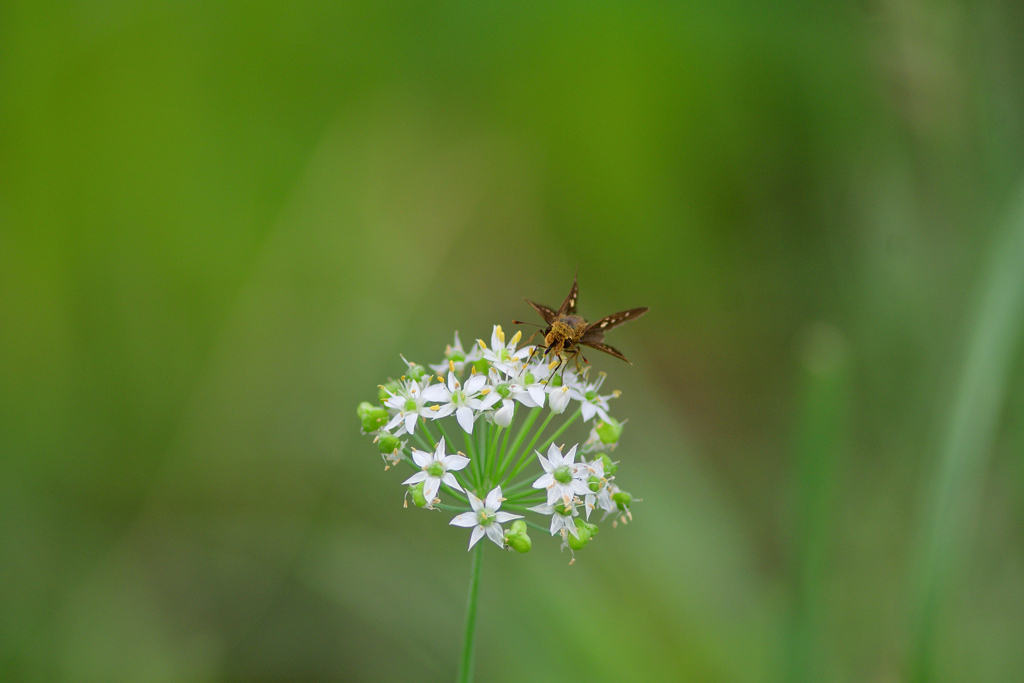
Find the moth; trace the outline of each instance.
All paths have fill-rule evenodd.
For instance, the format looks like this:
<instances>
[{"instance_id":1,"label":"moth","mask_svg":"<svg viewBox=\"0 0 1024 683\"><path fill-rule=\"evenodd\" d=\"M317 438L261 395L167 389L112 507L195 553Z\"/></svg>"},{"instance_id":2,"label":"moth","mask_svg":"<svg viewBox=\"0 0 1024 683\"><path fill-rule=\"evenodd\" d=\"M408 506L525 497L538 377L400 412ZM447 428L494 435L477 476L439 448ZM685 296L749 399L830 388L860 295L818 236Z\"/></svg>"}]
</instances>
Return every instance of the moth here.
<instances>
[{"instance_id":1,"label":"moth","mask_svg":"<svg viewBox=\"0 0 1024 683\"><path fill-rule=\"evenodd\" d=\"M611 329L641 316L649 310L646 306L612 314L590 324L576 312L578 293L577 277L575 276L570 292L557 311L549 307L525 299L541 316L547 325L542 331L544 338L544 355L562 360L563 353L566 354L565 362L575 358L578 366L578 358L583 357L584 363L589 362L582 354L582 345L602 351L631 364L620 351L604 343L604 333ZM525 324L520 321L513 321L514 324Z\"/></svg>"}]
</instances>

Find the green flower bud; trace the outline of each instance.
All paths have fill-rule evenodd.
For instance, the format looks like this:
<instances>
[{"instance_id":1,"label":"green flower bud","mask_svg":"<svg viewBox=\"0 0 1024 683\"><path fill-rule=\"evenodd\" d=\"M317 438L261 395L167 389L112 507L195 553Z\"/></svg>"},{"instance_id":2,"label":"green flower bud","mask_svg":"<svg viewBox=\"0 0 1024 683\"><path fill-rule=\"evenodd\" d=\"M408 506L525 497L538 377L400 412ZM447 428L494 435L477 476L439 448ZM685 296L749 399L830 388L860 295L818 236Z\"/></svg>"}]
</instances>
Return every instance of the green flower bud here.
<instances>
[{"instance_id":1,"label":"green flower bud","mask_svg":"<svg viewBox=\"0 0 1024 683\"><path fill-rule=\"evenodd\" d=\"M530 371L525 374L524 380L525 384L533 384L536 380L535 376Z\"/></svg>"},{"instance_id":2,"label":"green flower bud","mask_svg":"<svg viewBox=\"0 0 1024 683\"><path fill-rule=\"evenodd\" d=\"M595 535L596 536L599 531L599 527L595 524L583 521L583 524L587 529L592 540Z\"/></svg>"},{"instance_id":3,"label":"green flower bud","mask_svg":"<svg viewBox=\"0 0 1024 683\"><path fill-rule=\"evenodd\" d=\"M489 361L483 358L476 360L472 365L475 368L478 374L479 373L486 375L489 371L490 365Z\"/></svg>"},{"instance_id":4,"label":"green flower bud","mask_svg":"<svg viewBox=\"0 0 1024 683\"><path fill-rule=\"evenodd\" d=\"M508 398L511 393L511 387L508 383L499 384L495 389L502 398Z\"/></svg>"},{"instance_id":5,"label":"green flower bud","mask_svg":"<svg viewBox=\"0 0 1024 683\"><path fill-rule=\"evenodd\" d=\"M438 478L442 477L445 473L445 469L443 465L439 462L435 462L428 465L427 472L429 476Z\"/></svg>"},{"instance_id":6,"label":"green flower bud","mask_svg":"<svg viewBox=\"0 0 1024 683\"><path fill-rule=\"evenodd\" d=\"M624 511L628 509L631 503L632 499L631 495L628 492L620 491L612 496L613 500L620 511Z\"/></svg>"},{"instance_id":7,"label":"green flower bud","mask_svg":"<svg viewBox=\"0 0 1024 683\"><path fill-rule=\"evenodd\" d=\"M592 401L596 399L598 395L597 395L596 391L590 390L585 393L585 397L588 401Z\"/></svg>"},{"instance_id":8,"label":"green flower bud","mask_svg":"<svg viewBox=\"0 0 1024 683\"><path fill-rule=\"evenodd\" d=\"M601 480L595 476L591 476L588 481L588 486L591 491L596 493L600 490Z\"/></svg>"},{"instance_id":9,"label":"green flower bud","mask_svg":"<svg viewBox=\"0 0 1024 683\"><path fill-rule=\"evenodd\" d=\"M460 351L454 349L447 355L447 359L456 362L460 362L464 361L466 357L464 353Z\"/></svg>"},{"instance_id":10,"label":"green flower bud","mask_svg":"<svg viewBox=\"0 0 1024 683\"><path fill-rule=\"evenodd\" d=\"M578 537L571 534L567 534L567 542L572 550L580 550L588 544L591 538L591 533L586 523L580 519L575 520Z\"/></svg>"},{"instance_id":11,"label":"green flower bud","mask_svg":"<svg viewBox=\"0 0 1024 683\"><path fill-rule=\"evenodd\" d=\"M422 380L422 378L428 374L430 374L425 367L417 364L413 364L409 369L407 374L415 380L418 381Z\"/></svg>"},{"instance_id":12,"label":"green flower bud","mask_svg":"<svg viewBox=\"0 0 1024 683\"><path fill-rule=\"evenodd\" d=\"M414 504L418 507L425 507L427 504L423 491L424 486L424 482L420 482L409 486L409 493L411 496Z\"/></svg>"},{"instance_id":13,"label":"green flower bud","mask_svg":"<svg viewBox=\"0 0 1024 683\"><path fill-rule=\"evenodd\" d=\"M571 482L573 477L570 468L566 464L555 469L553 473L552 473L555 480L562 484L567 484Z\"/></svg>"},{"instance_id":14,"label":"green flower bud","mask_svg":"<svg viewBox=\"0 0 1024 683\"><path fill-rule=\"evenodd\" d=\"M562 378L561 373L550 378L548 382L548 386L555 387L562 386Z\"/></svg>"},{"instance_id":15,"label":"green flower bud","mask_svg":"<svg viewBox=\"0 0 1024 683\"><path fill-rule=\"evenodd\" d=\"M376 407L367 402L361 402L357 408L357 414L362 424L362 428L364 432L373 432L383 427L388 421L388 413L386 409L380 407Z\"/></svg>"},{"instance_id":16,"label":"green flower bud","mask_svg":"<svg viewBox=\"0 0 1024 683\"><path fill-rule=\"evenodd\" d=\"M505 534L505 544L520 553L524 553L529 552L532 547L532 542L527 532L527 525L521 520L517 520L512 523L510 530Z\"/></svg>"},{"instance_id":17,"label":"green flower bud","mask_svg":"<svg viewBox=\"0 0 1024 683\"><path fill-rule=\"evenodd\" d=\"M378 396L380 401L386 401L392 394L396 393L399 388L398 382L394 381L388 381L388 382L380 386Z\"/></svg>"},{"instance_id":18,"label":"green flower bud","mask_svg":"<svg viewBox=\"0 0 1024 683\"><path fill-rule=\"evenodd\" d=\"M617 473L618 465L612 461L610 459L607 454L602 454L601 457L602 461L604 464L604 469L606 476L613 476Z\"/></svg>"},{"instance_id":19,"label":"green flower bud","mask_svg":"<svg viewBox=\"0 0 1024 683\"><path fill-rule=\"evenodd\" d=\"M387 454L394 453L399 448L401 443L398 438L390 435L386 435L379 439L378 444L381 454Z\"/></svg>"},{"instance_id":20,"label":"green flower bud","mask_svg":"<svg viewBox=\"0 0 1024 683\"><path fill-rule=\"evenodd\" d=\"M622 434L623 424L613 418L606 422L599 422L596 428L597 433L603 444L616 444Z\"/></svg>"}]
</instances>

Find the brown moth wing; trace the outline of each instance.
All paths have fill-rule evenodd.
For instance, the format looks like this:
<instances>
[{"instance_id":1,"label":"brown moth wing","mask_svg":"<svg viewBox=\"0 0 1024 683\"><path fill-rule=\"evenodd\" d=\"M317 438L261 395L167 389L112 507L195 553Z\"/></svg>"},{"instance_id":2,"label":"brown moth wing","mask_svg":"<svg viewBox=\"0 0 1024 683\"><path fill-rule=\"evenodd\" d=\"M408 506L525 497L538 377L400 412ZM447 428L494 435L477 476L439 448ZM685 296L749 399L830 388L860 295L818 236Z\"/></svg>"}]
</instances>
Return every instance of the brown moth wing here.
<instances>
[{"instance_id":1,"label":"brown moth wing","mask_svg":"<svg viewBox=\"0 0 1024 683\"><path fill-rule=\"evenodd\" d=\"M574 314L576 313L576 305L578 297L578 292L577 275L574 275L574 281L571 290L557 312L557 315Z\"/></svg>"},{"instance_id":2,"label":"brown moth wing","mask_svg":"<svg viewBox=\"0 0 1024 683\"><path fill-rule=\"evenodd\" d=\"M605 352L618 358L632 365L632 363L625 358L623 354L616 349L608 345L601 342L589 342L584 339L580 343L595 349Z\"/></svg>"},{"instance_id":3,"label":"brown moth wing","mask_svg":"<svg viewBox=\"0 0 1024 683\"><path fill-rule=\"evenodd\" d=\"M604 332L620 325L628 321L633 320L641 316L649 310L646 306L612 314L601 319L589 325L584 335L584 338L593 332Z\"/></svg>"},{"instance_id":4,"label":"brown moth wing","mask_svg":"<svg viewBox=\"0 0 1024 683\"><path fill-rule=\"evenodd\" d=\"M556 312L552 309L546 306L532 302L528 299L525 300L539 313L546 323L550 325L556 316Z\"/></svg>"}]
</instances>

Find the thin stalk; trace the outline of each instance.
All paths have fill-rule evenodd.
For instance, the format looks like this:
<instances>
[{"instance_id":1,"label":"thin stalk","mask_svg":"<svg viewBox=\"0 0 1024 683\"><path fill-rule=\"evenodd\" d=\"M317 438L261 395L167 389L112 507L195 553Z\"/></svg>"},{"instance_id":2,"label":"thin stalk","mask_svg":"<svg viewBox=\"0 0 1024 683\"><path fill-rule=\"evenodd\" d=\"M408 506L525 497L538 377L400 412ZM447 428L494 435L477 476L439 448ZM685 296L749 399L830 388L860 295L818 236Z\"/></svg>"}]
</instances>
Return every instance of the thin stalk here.
<instances>
[{"instance_id":1,"label":"thin stalk","mask_svg":"<svg viewBox=\"0 0 1024 683\"><path fill-rule=\"evenodd\" d=\"M471 683L473 676L474 645L476 620L483 547L483 543L479 541L473 553L469 594L466 617L464 641L458 681L462 683Z\"/></svg>"},{"instance_id":2,"label":"thin stalk","mask_svg":"<svg viewBox=\"0 0 1024 683\"><path fill-rule=\"evenodd\" d=\"M437 445L437 441L434 439L433 435L428 426L426 418L422 417L421 416L420 420L422 424L424 432L431 446L431 450L435 449Z\"/></svg>"},{"instance_id":3,"label":"thin stalk","mask_svg":"<svg viewBox=\"0 0 1024 683\"><path fill-rule=\"evenodd\" d=\"M581 409L577 409L577 411L549 438L539 447L538 451L544 451L581 415ZM509 478L514 477L526 467L533 458L524 457L531 454L532 443L512 471Z\"/></svg>"},{"instance_id":4,"label":"thin stalk","mask_svg":"<svg viewBox=\"0 0 1024 683\"><path fill-rule=\"evenodd\" d=\"M499 426L496 426L487 448L487 478L491 480L492 476L496 480L498 460L497 443L503 428Z\"/></svg>"},{"instance_id":5,"label":"thin stalk","mask_svg":"<svg viewBox=\"0 0 1024 683\"><path fill-rule=\"evenodd\" d=\"M542 409L538 407L533 408L523 424L518 431L511 448L503 452L498 474L498 480L503 478L505 469L511 460L512 456L518 449L523 440L535 421Z\"/></svg>"},{"instance_id":6,"label":"thin stalk","mask_svg":"<svg viewBox=\"0 0 1024 683\"><path fill-rule=\"evenodd\" d=\"M541 526L529 520L524 520L528 527L535 529L544 533L550 533L550 529Z\"/></svg>"},{"instance_id":7,"label":"thin stalk","mask_svg":"<svg viewBox=\"0 0 1024 683\"><path fill-rule=\"evenodd\" d=\"M528 445L526 446L515 465L512 469L509 475L510 478L514 477L525 465L532 457L532 451L533 447L554 416L554 413L549 413L547 417L534 434Z\"/></svg>"},{"instance_id":8,"label":"thin stalk","mask_svg":"<svg viewBox=\"0 0 1024 683\"><path fill-rule=\"evenodd\" d=\"M459 512L465 512L471 509L467 507L455 506L448 505L446 504L436 503L433 507L444 510L448 511Z\"/></svg>"},{"instance_id":9,"label":"thin stalk","mask_svg":"<svg viewBox=\"0 0 1024 683\"><path fill-rule=\"evenodd\" d=\"M470 467L474 475L474 485L478 488L482 488L482 482L478 459L476 452L476 447L471 434L463 432L464 439L467 450L467 454L471 461Z\"/></svg>"}]
</instances>

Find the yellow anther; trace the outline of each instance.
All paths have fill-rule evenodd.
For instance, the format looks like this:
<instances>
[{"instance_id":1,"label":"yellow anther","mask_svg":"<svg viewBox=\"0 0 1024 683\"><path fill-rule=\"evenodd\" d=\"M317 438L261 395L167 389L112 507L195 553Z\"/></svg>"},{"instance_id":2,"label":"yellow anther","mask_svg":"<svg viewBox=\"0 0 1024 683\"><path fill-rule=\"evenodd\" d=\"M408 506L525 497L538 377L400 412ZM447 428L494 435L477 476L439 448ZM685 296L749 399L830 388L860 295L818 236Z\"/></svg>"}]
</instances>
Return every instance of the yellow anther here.
<instances>
[{"instance_id":1,"label":"yellow anther","mask_svg":"<svg viewBox=\"0 0 1024 683\"><path fill-rule=\"evenodd\" d=\"M439 375L438 374L437 378L440 382L444 382L445 381L443 377Z\"/></svg>"},{"instance_id":2,"label":"yellow anther","mask_svg":"<svg viewBox=\"0 0 1024 683\"><path fill-rule=\"evenodd\" d=\"M619 390L614 390L613 392L613 396L617 398L617 397L621 396L621 391Z\"/></svg>"},{"instance_id":3,"label":"yellow anther","mask_svg":"<svg viewBox=\"0 0 1024 683\"><path fill-rule=\"evenodd\" d=\"M455 365L453 360L449 360L449 370L452 372L456 371L455 370Z\"/></svg>"},{"instance_id":4,"label":"yellow anther","mask_svg":"<svg viewBox=\"0 0 1024 683\"><path fill-rule=\"evenodd\" d=\"M484 389L480 392L482 394L480 395L485 395L489 393L491 390L489 387Z\"/></svg>"},{"instance_id":5,"label":"yellow anther","mask_svg":"<svg viewBox=\"0 0 1024 683\"><path fill-rule=\"evenodd\" d=\"M511 341L511 346L515 346L518 343L522 336L522 334L521 330L516 332Z\"/></svg>"},{"instance_id":6,"label":"yellow anther","mask_svg":"<svg viewBox=\"0 0 1024 683\"><path fill-rule=\"evenodd\" d=\"M497 337L503 346L505 343L505 336L503 331L500 325L495 327L495 333Z\"/></svg>"},{"instance_id":7,"label":"yellow anther","mask_svg":"<svg viewBox=\"0 0 1024 683\"><path fill-rule=\"evenodd\" d=\"M487 349L486 345L484 341L477 339L478 343L482 350L486 350Z\"/></svg>"},{"instance_id":8,"label":"yellow anther","mask_svg":"<svg viewBox=\"0 0 1024 683\"><path fill-rule=\"evenodd\" d=\"M560 364L560 360L553 360L549 365L549 370L553 370Z\"/></svg>"},{"instance_id":9,"label":"yellow anther","mask_svg":"<svg viewBox=\"0 0 1024 683\"><path fill-rule=\"evenodd\" d=\"M435 406L430 406L430 410L434 411L435 412L439 410L441 406L437 405L433 405Z\"/></svg>"},{"instance_id":10,"label":"yellow anther","mask_svg":"<svg viewBox=\"0 0 1024 683\"><path fill-rule=\"evenodd\" d=\"M404 375L402 375L401 378L402 381L406 380L406 376Z\"/></svg>"}]
</instances>

